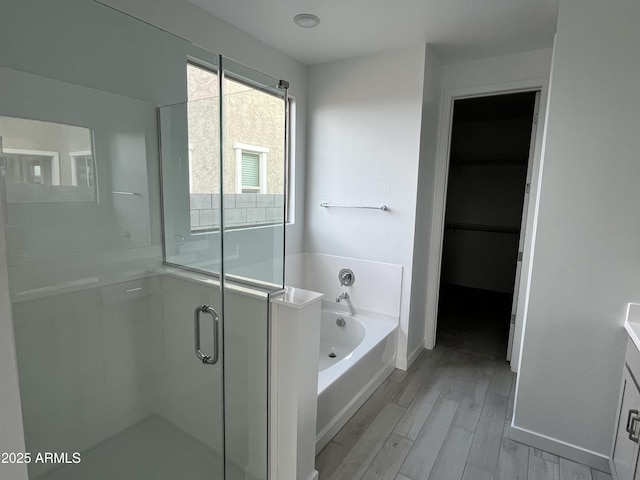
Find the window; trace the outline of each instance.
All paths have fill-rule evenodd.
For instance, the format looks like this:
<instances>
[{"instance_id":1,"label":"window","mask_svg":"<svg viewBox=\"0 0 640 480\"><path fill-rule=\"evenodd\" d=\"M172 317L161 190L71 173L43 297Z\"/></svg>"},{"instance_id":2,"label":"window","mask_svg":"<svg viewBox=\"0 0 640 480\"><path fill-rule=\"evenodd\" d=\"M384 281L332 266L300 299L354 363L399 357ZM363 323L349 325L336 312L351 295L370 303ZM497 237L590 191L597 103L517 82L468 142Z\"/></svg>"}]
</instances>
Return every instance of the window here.
<instances>
[{"instance_id":1,"label":"window","mask_svg":"<svg viewBox=\"0 0 640 480\"><path fill-rule=\"evenodd\" d=\"M59 156L58 152L3 147L2 151L4 159L5 171L5 182L12 184L41 185L60 185Z\"/></svg>"},{"instance_id":2,"label":"window","mask_svg":"<svg viewBox=\"0 0 640 480\"><path fill-rule=\"evenodd\" d=\"M94 185L93 159L90 151L82 151L78 152L72 152L69 154L71 159L71 184L77 186L90 186Z\"/></svg>"},{"instance_id":3,"label":"window","mask_svg":"<svg viewBox=\"0 0 640 480\"><path fill-rule=\"evenodd\" d=\"M241 188L243 193L247 191L258 191L260 187L260 156L261 155L249 152L242 152L242 156L240 164L242 170L241 175L242 183Z\"/></svg>"},{"instance_id":4,"label":"window","mask_svg":"<svg viewBox=\"0 0 640 480\"><path fill-rule=\"evenodd\" d=\"M267 148L244 144L234 143L233 147L235 152L236 170L236 176L235 193L256 193L267 194L267 156L269 149Z\"/></svg>"},{"instance_id":5,"label":"window","mask_svg":"<svg viewBox=\"0 0 640 480\"><path fill-rule=\"evenodd\" d=\"M281 90L274 88L262 87L226 72L222 81L223 97L221 102L219 91L219 76L216 69L188 63L187 67L189 170L190 215L192 232L216 231L220 226L220 219L224 217L226 226L240 228L281 223L285 217L284 197L287 187L287 171L289 166L285 164L285 106ZM224 193L224 216L220 210L220 193ZM220 106L222 102L224 117L220 123ZM222 153L219 145L222 137Z\"/></svg>"}]
</instances>

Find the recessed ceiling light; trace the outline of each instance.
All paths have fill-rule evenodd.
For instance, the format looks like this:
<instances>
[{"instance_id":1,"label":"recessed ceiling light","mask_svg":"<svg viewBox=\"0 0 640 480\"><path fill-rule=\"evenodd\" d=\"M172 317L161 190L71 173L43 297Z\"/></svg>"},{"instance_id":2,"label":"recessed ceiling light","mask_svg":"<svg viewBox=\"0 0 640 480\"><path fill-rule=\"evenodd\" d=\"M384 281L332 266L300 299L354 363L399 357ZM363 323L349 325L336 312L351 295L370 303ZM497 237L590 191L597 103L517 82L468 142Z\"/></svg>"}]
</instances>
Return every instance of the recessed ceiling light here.
<instances>
[{"instance_id":1,"label":"recessed ceiling light","mask_svg":"<svg viewBox=\"0 0 640 480\"><path fill-rule=\"evenodd\" d=\"M295 16L294 21L297 25L303 28L312 28L316 26L320 23L320 18L315 15L306 13L302 13Z\"/></svg>"}]
</instances>

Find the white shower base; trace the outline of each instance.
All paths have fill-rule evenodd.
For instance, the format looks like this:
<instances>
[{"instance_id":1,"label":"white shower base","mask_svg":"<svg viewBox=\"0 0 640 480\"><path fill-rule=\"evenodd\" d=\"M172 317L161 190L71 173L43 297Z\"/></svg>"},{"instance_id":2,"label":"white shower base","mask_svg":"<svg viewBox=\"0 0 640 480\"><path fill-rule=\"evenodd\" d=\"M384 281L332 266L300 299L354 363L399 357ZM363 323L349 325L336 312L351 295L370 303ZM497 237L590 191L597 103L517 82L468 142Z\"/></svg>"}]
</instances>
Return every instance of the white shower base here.
<instances>
[{"instance_id":1,"label":"white shower base","mask_svg":"<svg viewBox=\"0 0 640 480\"><path fill-rule=\"evenodd\" d=\"M35 480L187 480L217 479L215 472L223 472L223 459L220 454L160 416L153 415L91 448L81 453L81 460L79 464L65 465L36 477ZM227 464L227 479L242 479L249 478L243 469L236 468Z\"/></svg>"}]
</instances>

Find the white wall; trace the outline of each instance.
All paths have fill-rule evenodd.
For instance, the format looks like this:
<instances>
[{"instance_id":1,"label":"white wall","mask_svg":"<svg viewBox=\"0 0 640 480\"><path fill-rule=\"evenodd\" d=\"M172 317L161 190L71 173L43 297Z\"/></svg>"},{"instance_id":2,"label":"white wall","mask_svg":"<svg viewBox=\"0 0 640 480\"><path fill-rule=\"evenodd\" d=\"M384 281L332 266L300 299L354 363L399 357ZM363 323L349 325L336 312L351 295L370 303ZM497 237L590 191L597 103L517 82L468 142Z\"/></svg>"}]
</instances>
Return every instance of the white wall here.
<instances>
[{"instance_id":1,"label":"white wall","mask_svg":"<svg viewBox=\"0 0 640 480\"><path fill-rule=\"evenodd\" d=\"M427 309L427 279L429 267L429 252L431 248L432 208L435 190L435 175L438 146L438 137L441 91L442 85L442 69L439 59L428 45L426 49L424 72L422 116L418 178L417 205L415 219L415 228L412 281L411 287L410 320L408 340L409 364L424 345L425 325Z\"/></svg>"},{"instance_id":2,"label":"white wall","mask_svg":"<svg viewBox=\"0 0 640 480\"><path fill-rule=\"evenodd\" d=\"M529 441L546 444L552 451L568 450L564 453L605 466L611 440L625 345L625 335L622 328L626 302L640 302L640 218L638 214L640 167L640 63L636 61L640 43L640 3L636 0L620 0L613 2L561 0L550 93L543 171L529 304L526 321L512 434L522 436L530 430Z\"/></svg>"},{"instance_id":3,"label":"white wall","mask_svg":"<svg viewBox=\"0 0 640 480\"><path fill-rule=\"evenodd\" d=\"M552 49L548 48L533 51L474 61L445 65L443 69L443 76L442 85L444 90L453 90L501 85L535 79L540 79L546 82L548 79Z\"/></svg>"},{"instance_id":4,"label":"white wall","mask_svg":"<svg viewBox=\"0 0 640 480\"><path fill-rule=\"evenodd\" d=\"M309 135L305 251L403 265L399 344L399 365L406 364L414 230L422 105L425 45L417 47L318 65L310 68L309 91ZM389 211L350 209L327 209L319 207L321 202L358 205L388 205Z\"/></svg>"}]
</instances>

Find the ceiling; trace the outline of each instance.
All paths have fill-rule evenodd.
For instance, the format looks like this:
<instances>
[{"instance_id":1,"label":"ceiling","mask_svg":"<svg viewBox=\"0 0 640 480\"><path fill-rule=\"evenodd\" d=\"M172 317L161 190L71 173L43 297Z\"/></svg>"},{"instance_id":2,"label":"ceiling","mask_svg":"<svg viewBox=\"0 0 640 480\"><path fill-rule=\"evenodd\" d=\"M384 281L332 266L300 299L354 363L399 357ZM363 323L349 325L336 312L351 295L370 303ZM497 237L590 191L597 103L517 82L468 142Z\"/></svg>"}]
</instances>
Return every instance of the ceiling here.
<instances>
[{"instance_id":1,"label":"ceiling","mask_svg":"<svg viewBox=\"0 0 640 480\"><path fill-rule=\"evenodd\" d=\"M509 54L551 46L555 32L559 0L189 0L193 3L279 50L308 65L347 58L424 43L429 43L445 64ZM312 13L321 18L321 24L312 29L304 29L294 24L293 17L300 13Z\"/></svg>"}]
</instances>

